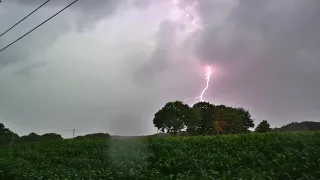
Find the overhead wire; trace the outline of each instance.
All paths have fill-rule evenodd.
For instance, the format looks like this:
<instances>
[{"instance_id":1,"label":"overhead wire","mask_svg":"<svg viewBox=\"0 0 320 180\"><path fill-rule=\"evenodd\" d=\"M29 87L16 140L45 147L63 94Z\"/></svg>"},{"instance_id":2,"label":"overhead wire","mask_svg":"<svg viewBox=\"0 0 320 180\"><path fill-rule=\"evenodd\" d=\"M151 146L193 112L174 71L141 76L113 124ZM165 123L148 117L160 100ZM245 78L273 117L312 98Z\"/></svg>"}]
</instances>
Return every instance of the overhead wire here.
<instances>
[{"instance_id":1,"label":"overhead wire","mask_svg":"<svg viewBox=\"0 0 320 180\"><path fill-rule=\"evenodd\" d=\"M0 37L2 37L4 35L16 26L26 19L31 15L41 8L51 0L48 0L46 1L38 7L31 12L26 16L12 26L2 33L1 32Z\"/></svg>"},{"instance_id":2,"label":"overhead wire","mask_svg":"<svg viewBox=\"0 0 320 180\"><path fill-rule=\"evenodd\" d=\"M6 49L11 46L15 43L17 42L35 30L53 18L71 6L78 1L80 0L75 0L69 4L65 7L50 17L35 27L26 33L15 40L6 46L1 49L0 48L0 52L4 51Z\"/></svg>"}]
</instances>

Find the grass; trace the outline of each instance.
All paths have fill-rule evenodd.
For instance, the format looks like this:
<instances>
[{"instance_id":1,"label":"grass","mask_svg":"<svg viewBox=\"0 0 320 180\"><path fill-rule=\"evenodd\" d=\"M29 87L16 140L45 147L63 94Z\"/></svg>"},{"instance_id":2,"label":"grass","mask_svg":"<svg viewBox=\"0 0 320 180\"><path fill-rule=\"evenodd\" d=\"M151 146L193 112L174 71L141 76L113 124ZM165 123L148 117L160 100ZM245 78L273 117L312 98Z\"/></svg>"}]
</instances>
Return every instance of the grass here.
<instances>
[{"instance_id":1,"label":"grass","mask_svg":"<svg viewBox=\"0 0 320 180\"><path fill-rule=\"evenodd\" d=\"M66 140L60 141L52 141L22 144L0 149L0 179L24 179L28 180L39 179L70 179L74 180L79 179L140 179L145 180L150 179L154 180L179 179L224 179L228 180L237 179L277 179L281 180L288 179L319 179L320 175L320 132L309 132L307 133L284 133L252 134L197 137L180 137L131 140L89 141Z\"/></svg>"}]
</instances>

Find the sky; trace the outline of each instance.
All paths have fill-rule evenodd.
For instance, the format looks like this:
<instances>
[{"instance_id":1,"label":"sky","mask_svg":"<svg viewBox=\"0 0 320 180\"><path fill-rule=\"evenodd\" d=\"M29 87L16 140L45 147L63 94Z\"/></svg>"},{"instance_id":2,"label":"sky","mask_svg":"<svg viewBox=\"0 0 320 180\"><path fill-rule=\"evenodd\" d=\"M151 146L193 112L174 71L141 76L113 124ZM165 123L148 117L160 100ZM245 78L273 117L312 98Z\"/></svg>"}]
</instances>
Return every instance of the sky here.
<instances>
[{"instance_id":1,"label":"sky","mask_svg":"<svg viewBox=\"0 0 320 180\"><path fill-rule=\"evenodd\" d=\"M205 67L210 66L214 68L209 86L204 95L204 100L217 105L221 104L249 109L257 124L266 118L273 127L278 127L294 121L319 121L320 111L320 50L320 23L317 19L320 15L320 0L267 0L263 1L249 0L182 0L178 1L166 0L161 1L141 0L80 0L68 9L4 51L0 52L0 122L21 136L33 132L41 134L49 132L59 133L66 137L72 136L72 129L76 129L76 136L94 132L106 132L113 135L144 135L156 133L152 120L155 113L167 102L198 96L205 85ZM67 5L72 0L56 0L50 2L15 28L0 38L0 48L5 46ZM3 0L0 4L0 32L4 31L41 4L44 0L25 1L21 0ZM184 10L192 10L188 19ZM191 22L196 19L196 26Z\"/></svg>"}]
</instances>

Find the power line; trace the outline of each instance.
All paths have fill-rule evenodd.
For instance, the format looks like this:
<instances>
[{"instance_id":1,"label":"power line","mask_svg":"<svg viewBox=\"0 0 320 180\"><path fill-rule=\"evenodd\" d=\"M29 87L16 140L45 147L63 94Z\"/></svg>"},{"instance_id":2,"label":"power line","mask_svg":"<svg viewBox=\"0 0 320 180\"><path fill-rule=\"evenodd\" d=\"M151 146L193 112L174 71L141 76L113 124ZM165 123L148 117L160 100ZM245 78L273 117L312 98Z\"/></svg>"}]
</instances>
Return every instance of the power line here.
<instances>
[{"instance_id":1,"label":"power line","mask_svg":"<svg viewBox=\"0 0 320 180\"><path fill-rule=\"evenodd\" d=\"M79 0L75 0L68 5L53 15L41 23L37 26L32 29L23 35L21 36L17 39L6 46L4 48L0 49L0 52L4 51L6 49L18 41L32 32L36 29L38 28L53 18L65 10L78 1Z\"/></svg>"},{"instance_id":2,"label":"power line","mask_svg":"<svg viewBox=\"0 0 320 180\"><path fill-rule=\"evenodd\" d=\"M12 26L1 34L0 33L0 37L1 37L9 31L19 24L31 15L42 7L50 1L51 0L48 0L42 4L26 16Z\"/></svg>"}]
</instances>

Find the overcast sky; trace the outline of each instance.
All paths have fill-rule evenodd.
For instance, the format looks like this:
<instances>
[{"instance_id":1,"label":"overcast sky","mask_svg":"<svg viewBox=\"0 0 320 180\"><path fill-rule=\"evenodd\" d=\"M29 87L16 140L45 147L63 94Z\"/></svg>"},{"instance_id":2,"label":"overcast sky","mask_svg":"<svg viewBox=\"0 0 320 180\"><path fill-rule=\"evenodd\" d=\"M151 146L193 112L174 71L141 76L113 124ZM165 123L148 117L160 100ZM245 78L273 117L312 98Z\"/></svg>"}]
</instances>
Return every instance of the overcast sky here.
<instances>
[{"instance_id":1,"label":"overcast sky","mask_svg":"<svg viewBox=\"0 0 320 180\"><path fill-rule=\"evenodd\" d=\"M168 101L183 100L187 97L198 96L205 84L204 74L206 65L210 65L215 69L209 87L204 96L205 100L215 104L222 104L249 109L257 125L263 119L268 120L272 126L280 126L293 121L319 121L320 111L320 22L320 0L266 0L262 1L252 0L208 0L182 0L179 7L170 0L80 0L76 4L17 43L0 53L0 121L12 130L20 135L35 133L55 132L69 138L73 133L66 130L76 129L76 135L94 132L107 132L113 135L140 135L156 133L152 123L153 115ZM0 38L0 49L61 9L71 1L55 0L48 4L18 26ZM43 0L24 1L20 0L4 0L0 5L0 32L4 31L45 1ZM189 5L194 11L192 17L197 20L197 27L193 26L192 19L182 16L185 5Z\"/></svg>"}]
</instances>

